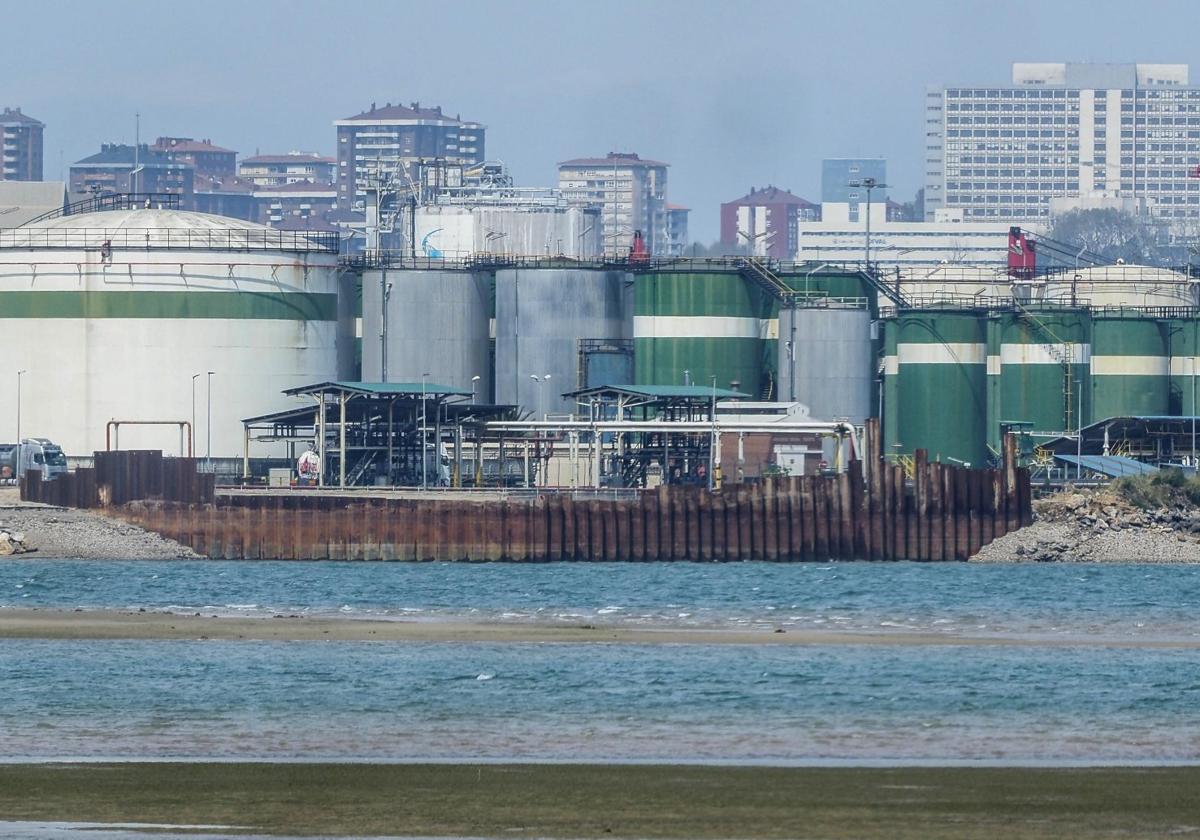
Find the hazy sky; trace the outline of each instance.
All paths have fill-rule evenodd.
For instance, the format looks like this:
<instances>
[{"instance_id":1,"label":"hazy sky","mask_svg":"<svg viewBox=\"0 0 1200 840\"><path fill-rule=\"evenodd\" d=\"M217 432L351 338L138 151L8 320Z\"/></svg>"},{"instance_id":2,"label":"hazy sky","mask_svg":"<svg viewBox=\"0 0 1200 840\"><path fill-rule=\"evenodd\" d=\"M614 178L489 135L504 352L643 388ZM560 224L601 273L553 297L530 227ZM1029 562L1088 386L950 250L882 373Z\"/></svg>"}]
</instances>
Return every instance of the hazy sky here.
<instances>
[{"instance_id":1,"label":"hazy sky","mask_svg":"<svg viewBox=\"0 0 1200 840\"><path fill-rule=\"evenodd\" d=\"M975 0L888 2L702 2L607 0L600 2L474 2L305 2L298 0L32 3L9 0L0 15L0 106L18 106L47 124L45 178L58 178L60 155L67 166L107 141L132 142L135 112L140 112L143 139L165 134L210 138L245 155L301 149L334 153L334 121L385 101L436 105L487 125L487 156L506 161L521 185L553 185L558 160L621 149L668 162L670 200L691 207L692 238L708 242L717 237L719 204L769 183L819 201L820 160L832 156L886 156L893 198L910 199L922 182L923 94L927 84L1008 82L1012 61L1190 62L1196 52L1200 2ZM1191 80L1200 84L1200 60Z\"/></svg>"}]
</instances>

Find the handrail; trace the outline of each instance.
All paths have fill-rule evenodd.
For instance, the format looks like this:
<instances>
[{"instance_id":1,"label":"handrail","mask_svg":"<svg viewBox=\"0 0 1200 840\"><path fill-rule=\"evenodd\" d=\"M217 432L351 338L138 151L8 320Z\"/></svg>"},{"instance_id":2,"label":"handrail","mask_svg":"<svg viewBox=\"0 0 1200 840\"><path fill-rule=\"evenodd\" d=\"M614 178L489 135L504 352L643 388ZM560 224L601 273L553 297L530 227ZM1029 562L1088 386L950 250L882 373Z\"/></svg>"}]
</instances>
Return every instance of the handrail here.
<instances>
[{"instance_id":1,"label":"handrail","mask_svg":"<svg viewBox=\"0 0 1200 840\"><path fill-rule=\"evenodd\" d=\"M338 254L341 238L337 232L288 231L272 229L234 228L213 229L104 227L98 226L83 228L47 228L27 227L0 229L0 249L27 250L66 249L151 250L165 249L176 250L314 252Z\"/></svg>"},{"instance_id":2,"label":"handrail","mask_svg":"<svg viewBox=\"0 0 1200 840\"><path fill-rule=\"evenodd\" d=\"M80 213L94 212L112 210L140 209L153 207L157 209L180 209L180 195L173 193L108 193L93 196L44 213L22 223L21 227L26 227L44 221Z\"/></svg>"}]
</instances>

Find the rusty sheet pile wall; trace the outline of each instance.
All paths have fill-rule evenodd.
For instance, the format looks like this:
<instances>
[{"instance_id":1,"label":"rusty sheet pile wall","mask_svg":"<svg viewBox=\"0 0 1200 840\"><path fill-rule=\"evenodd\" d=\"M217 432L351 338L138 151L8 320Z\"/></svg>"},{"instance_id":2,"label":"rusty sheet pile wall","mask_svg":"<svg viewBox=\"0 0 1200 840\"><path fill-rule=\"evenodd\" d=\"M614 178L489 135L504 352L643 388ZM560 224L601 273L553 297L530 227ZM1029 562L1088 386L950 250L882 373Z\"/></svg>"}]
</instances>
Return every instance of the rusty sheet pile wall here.
<instances>
[{"instance_id":1,"label":"rusty sheet pile wall","mask_svg":"<svg viewBox=\"0 0 1200 840\"><path fill-rule=\"evenodd\" d=\"M662 486L635 499L574 498L568 494L548 494L530 498L357 498L324 493L232 494L215 504L174 498L196 488L187 479L129 465L127 483L100 484L101 462L97 461L96 487L111 487L111 512L217 559L528 561L790 561L848 559L941 561L966 559L995 538L1032 523L1028 470L1017 468L1010 440L1005 469L977 470L930 462L918 451L911 482L902 468L879 459L877 425L868 423L865 461L853 461L842 475L774 478L758 484L732 485L717 494L700 487ZM23 489L43 491L48 485L29 481ZM140 492L142 501L123 503Z\"/></svg>"},{"instance_id":2,"label":"rusty sheet pile wall","mask_svg":"<svg viewBox=\"0 0 1200 840\"><path fill-rule=\"evenodd\" d=\"M50 481L42 481L40 473L31 471L21 479L21 496L23 500L79 508L105 508L148 499L197 504L212 503L215 498L215 475L198 471L199 458L164 458L158 449L94 453L93 468L81 468Z\"/></svg>"}]
</instances>

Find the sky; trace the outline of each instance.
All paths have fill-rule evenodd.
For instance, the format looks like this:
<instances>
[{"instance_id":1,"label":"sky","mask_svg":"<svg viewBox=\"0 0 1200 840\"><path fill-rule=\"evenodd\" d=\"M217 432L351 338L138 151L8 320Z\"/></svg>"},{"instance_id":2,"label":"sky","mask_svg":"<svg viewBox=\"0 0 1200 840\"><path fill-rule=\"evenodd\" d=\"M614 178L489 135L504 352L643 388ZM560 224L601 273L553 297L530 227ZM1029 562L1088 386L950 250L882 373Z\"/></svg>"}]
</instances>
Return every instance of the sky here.
<instances>
[{"instance_id":1,"label":"sky","mask_svg":"<svg viewBox=\"0 0 1200 840\"><path fill-rule=\"evenodd\" d=\"M17 106L45 123L45 177L53 180L104 142L132 142L139 112L143 141L161 135L202 137L246 155L302 149L334 154L334 121L386 102L420 102L486 125L487 157L505 161L521 186L555 185L557 161L626 150L669 163L669 201L691 207L691 238L708 244L719 236L719 204L770 184L819 202L821 160L826 157L883 156L893 199L910 200L923 182L923 96L928 85L1008 83L1014 61L1190 62L1196 52L1200 3L1193 0L990 0L885 0L712 2L701 0L557 0L458 0L454 2L218 0L187 4L106 0L106 2L6 3L0 15L0 107ZM1191 81L1200 84L1200 60Z\"/></svg>"}]
</instances>

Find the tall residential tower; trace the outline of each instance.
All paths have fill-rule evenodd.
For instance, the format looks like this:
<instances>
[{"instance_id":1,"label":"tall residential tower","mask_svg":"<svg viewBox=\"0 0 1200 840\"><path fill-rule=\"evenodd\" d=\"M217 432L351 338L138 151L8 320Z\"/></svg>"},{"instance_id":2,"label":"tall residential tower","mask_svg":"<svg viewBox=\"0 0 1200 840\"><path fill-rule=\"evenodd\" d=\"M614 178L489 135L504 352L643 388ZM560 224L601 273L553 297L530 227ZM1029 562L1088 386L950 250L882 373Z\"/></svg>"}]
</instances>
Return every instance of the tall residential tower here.
<instances>
[{"instance_id":1,"label":"tall residential tower","mask_svg":"<svg viewBox=\"0 0 1200 840\"><path fill-rule=\"evenodd\" d=\"M11 109L6 107L0 114L0 146L3 152L0 167L0 180L29 181L41 181L43 177L43 123L22 113L20 108Z\"/></svg>"},{"instance_id":2,"label":"tall residential tower","mask_svg":"<svg viewBox=\"0 0 1200 840\"><path fill-rule=\"evenodd\" d=\"M667 164L656 160L643 159L634 153L611 152L601 158L577 158L559 163L559 187L567 201L581 205L598 207L601 211L604 250L609 253L626 253L632 245L635 231L641 231L647 248L653 254L667 255L671 249L667 212Z\"/></svg>"},{"instance_id":3,"label":"tall residential tower","mask_svg":"<svg viewBox=\"0 0 1200 840\"><path fill-rule=\"evenodd\" d=\"M388 103L381 108L372 103L369 110L335 122L337 133L337 160L336 187L339 207L348 209L366 198L365 186L373 171L393 175L403 183L421 184L418 163L477 164L485 160L484 125L442 113L441 106L425 107L414 101L410 106Z\"/></svg>"}]
</instances>

